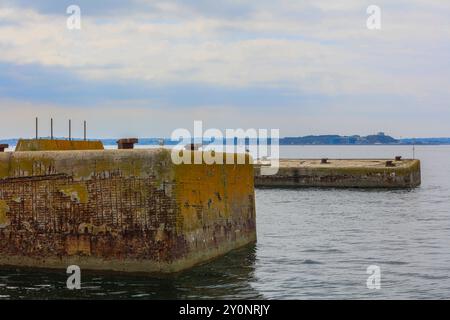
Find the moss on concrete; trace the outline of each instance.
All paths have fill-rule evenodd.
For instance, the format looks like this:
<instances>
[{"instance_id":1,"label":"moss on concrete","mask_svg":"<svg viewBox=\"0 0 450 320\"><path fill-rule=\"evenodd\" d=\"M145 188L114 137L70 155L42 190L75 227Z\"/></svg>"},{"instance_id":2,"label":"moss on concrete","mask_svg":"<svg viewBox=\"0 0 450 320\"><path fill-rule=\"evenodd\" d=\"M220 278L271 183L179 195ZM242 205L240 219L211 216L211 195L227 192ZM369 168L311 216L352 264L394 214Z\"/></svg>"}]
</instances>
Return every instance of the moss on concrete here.
<instances>
[{"instance_id":1,"label":"moss on concrete","mask_svg":"<svg viewBox=\"0 0 450 320\"><path fill-rule=\"evenodd\" d=\"M70 197L72 201L75 201L82 204L87 204L88 202L89 196L88 191L85 184L79 183L75 184L73 184L61 187L60 190L63 194Z\"/></svg>"},{"instance_id":2,"label":"moss on concrete","mask_svg":"<svg viewBox=\"0 0 450 320\"><path fill-rule=\"evenodd\" d=\"M0 228L3 228L9 225L9 219L7 215L8 210L9 212L9 207L6 202L5 200L0 200Z\"/></svg>"}]
</instances>

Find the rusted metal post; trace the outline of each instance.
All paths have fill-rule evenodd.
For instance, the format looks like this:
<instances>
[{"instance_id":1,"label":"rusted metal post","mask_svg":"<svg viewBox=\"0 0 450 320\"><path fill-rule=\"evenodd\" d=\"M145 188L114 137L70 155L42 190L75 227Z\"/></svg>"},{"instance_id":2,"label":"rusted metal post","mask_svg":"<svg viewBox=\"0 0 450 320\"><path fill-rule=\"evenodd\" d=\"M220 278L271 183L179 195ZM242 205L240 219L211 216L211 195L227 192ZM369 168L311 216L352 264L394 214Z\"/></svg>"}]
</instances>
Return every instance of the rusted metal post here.
<instances>
[{"instance_id":1,"label":"rusted metal post","mask_svg":"<svg viewBox=\"0 0 450 320\"><path fill-rule=\"evenodd\" d=\"M187 145L187 150L194 151L195 151L199 150L202 146L202 144L199 144L191 143Z\"/></svg>"},{"instance_id":2,"label":"rusted metal post","mask_svg":"<svg viewBox=\"0 0 450 320\"><path fill-rule=\"evenodd\" d=\"M36 117L35 122L36 120L35 124L36 136L36 141L38 138L38 117Z\"/></svg>"},{"instance_id":3,"label":"rusted metal post","mask_svg":"<svg viewBox=\"0 0 450 320\"><path fill-rule=\"evenodd\" d=\"M138 143L138 139L136 138L123 138L125 139L121 139L117 140L118 148L119 149L132 149L134 148L134 144Z\"/></svg>"}]
</instances>

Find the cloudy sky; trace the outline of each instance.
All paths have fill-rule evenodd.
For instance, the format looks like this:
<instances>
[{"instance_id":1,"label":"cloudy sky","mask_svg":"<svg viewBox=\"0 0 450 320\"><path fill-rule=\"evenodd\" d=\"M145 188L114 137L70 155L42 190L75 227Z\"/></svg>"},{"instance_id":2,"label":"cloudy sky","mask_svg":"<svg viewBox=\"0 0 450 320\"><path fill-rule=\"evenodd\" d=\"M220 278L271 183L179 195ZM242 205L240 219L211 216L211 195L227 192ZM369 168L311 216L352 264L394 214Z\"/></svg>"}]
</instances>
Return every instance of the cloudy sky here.
<instances>
[{"instance_id":1,"label":"cloudy sky","mask_svg":"<svg viewBox=\"0 0 450 320\"><path fill-rule=\"evenodd\" d=\"M82 135L82 119L88 121L90 135L96 137L147 136L169 136L176 127L192 129L194 120L203 120L206 128L279 128L281 136L294 136L311 134L368 134L381 131L400 137L450 136L450 2L438 0L359 1L289 0L152 0L69 0L0 0L0 138L34 136L34 116L40 116L42 136L47 134L50 116L54 118L56 135L66 135L68 118L72 119L75 135ZM381 30L370 30L366 28L367 6L375 4L381 8ZM81 8L81 30L68 30L66 8L73 3Z\"/></svg>"}]
</instances>

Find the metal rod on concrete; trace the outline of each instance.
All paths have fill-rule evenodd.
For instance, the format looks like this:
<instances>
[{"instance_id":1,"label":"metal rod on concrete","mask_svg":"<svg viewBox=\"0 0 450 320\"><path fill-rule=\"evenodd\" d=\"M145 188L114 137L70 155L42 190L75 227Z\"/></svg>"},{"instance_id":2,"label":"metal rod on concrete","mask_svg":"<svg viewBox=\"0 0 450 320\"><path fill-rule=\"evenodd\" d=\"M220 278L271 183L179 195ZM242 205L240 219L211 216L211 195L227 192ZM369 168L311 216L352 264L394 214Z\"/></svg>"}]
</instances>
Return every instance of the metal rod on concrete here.
<instances>
[{"instance_id":1,"label":"metal rod on concrete","mask_svg":"<svg viewBox=\"0 0 450 320\"><path fill-rule=\"evenodd\" d=\"M35 126L36 132L36 139L38 139L38 117L37 116L35 120L36 120Z\"/></svg>"}]
</instances>

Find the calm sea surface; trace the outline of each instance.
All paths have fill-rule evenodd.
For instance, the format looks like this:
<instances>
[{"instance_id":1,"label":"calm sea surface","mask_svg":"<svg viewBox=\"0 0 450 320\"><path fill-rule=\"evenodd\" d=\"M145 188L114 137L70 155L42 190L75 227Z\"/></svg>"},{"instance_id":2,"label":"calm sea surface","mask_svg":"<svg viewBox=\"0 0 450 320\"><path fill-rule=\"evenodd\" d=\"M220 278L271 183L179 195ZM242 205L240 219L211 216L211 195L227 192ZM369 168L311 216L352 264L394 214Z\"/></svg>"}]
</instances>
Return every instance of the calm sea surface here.
<instances>
[{"instance_id":1,"label":"calm sea surface","mask_svg":"<svg viewBox=\"0 0 450 320\"><path fill-rule=\"evenodd\" d=\"M65 289L66 276L64 272L9 268L0 268L0 299L84 298L145 299L217 299L299 299L382 298L415 299L450 298L450 146L417 146L414 156L422 160L422 187L412 190L269 189L256 191L258 243L233 252L212 262L173 276L155 278L136 276L82 272L82 289L75 292ZM412 146L294 146L281 148L281 156L287 158L391 158L397 155L412 157ZM378 265L381 271L381 290L369 290L366 285L367 275L366 270L369 265Z\"/></svg>"}]
</instances>

